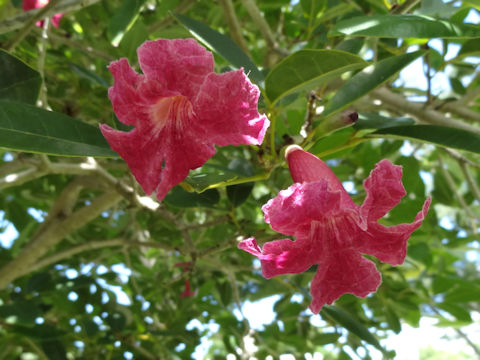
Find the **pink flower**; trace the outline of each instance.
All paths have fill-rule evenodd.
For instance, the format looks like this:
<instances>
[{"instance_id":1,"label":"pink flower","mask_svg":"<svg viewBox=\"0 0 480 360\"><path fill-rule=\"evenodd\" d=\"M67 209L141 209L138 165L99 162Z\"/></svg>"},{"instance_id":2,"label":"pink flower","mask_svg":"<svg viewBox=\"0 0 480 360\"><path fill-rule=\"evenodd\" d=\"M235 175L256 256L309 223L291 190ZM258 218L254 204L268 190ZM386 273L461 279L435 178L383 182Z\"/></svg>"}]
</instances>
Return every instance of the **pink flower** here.
<instances>
[{"instance_id":1,"label":"pink flower","mask_svg":"<svg viewBox=\"0 0 480 360\"><path fill-rule=\"evenodd\" d=\"M22 9L25 11L44 7L45 6L49 3L49 0L23 0ZM59 13L54 15L51 20L52 24L56 27L60 26L59 25L60 19L62 18L63 14ZM43 25L43 20L37 22L36 25L42 27Z\"/></svg>"},{"instance_id":2,"label":"pink flower","mask_svg":"<svg viewBox=\"0 0 480 360\"><path fill-rule=\"evenodd\" d=\"M385 160L379 162L364 183L366 198L361 206L356 205L349 196L338 179L322 160L296 146L291 146L285 151L292 177L295 183L263 206L265 221L271 225L274 230L296 238L296 240L285 239L268 242L261 249L253 238L242 241L238 247L258 257L261 261L263 275L267 278L283 274L304 272L314 264L318 264L318 270L311 284L312 301L310 307L313 313L318 313L325 304L331 304L343 294L349 293L362 297L376 291L381 282L381 276L373 262L364 258L361 254L368 254L392 265L401 265L405 260L407 241L412 233L420 226L428 211L431 199L426 200L421 211L417 214L413 223L387 227L379 224L378 220L399 203L401 199L406 193L401 181L402 169Z\"/></svg>"},{"instance_id":3,"label":"pink flower","mask_svg":"<svg viewBox=\"0 0 480 360\"><path fill-rule=\"evenodd\" d=\"M157 190L157 198L160 202L171 188L184 180L190 170L200 167L216 152L215 145L261 144L270 121L264 116L258 113L257 106L259 89L249 81L242 69L221 74L213 73L214 64L213 55L200 45L193 39L182 39L170 40L161 39L156 41L147 41L138 48L138 56L143 75L136 73L125 58L113 62L109 67L115 79L114 86L109 89L109 96L118 119L125 124L136 126L129 132L117 131L104 124L100 125L100 129L112 148L127 162L134 176L148 195Z\"/></svg>"},{"instance_id":4,"label":"pink flower","mask_svg":"<svg viewBox=\"0 0 480 360\"><path fill-rule=\"evenodd\" d=\"M185 290L180 294L180 298L191 297L195 296L195 292L191 291L190 285L190 281L187 279L185 279L184 286L185 286Z\"/></svg>"}]
</instances>

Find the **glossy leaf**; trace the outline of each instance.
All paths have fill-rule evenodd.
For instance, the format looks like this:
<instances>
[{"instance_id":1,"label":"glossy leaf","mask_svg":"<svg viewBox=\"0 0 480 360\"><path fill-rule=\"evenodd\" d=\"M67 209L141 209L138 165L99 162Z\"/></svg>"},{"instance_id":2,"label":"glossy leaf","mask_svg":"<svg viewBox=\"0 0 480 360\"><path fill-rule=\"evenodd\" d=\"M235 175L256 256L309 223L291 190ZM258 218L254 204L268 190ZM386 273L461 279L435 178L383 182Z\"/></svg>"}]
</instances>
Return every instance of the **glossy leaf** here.
<instances>
[{"instance_id":1,"label":"glossy leaf","mask_svg":"<svg viewBox=\"0 0 480 360\"><path fill-rule=\"evenodd\" d=\"M480 135L475 133L460 129L433 125L414 125L410 126L400 126L381 129L373 133L375 135L387 135L404 138L409 138L457 149L466 150L471 152L480 153Z\"/></svg>"},{"instance_id":2,"label":"glossy leaf","mask_svg":"<svg viewBox=\"0 0 480 360\"><path fill-rule=\"evenodd\" d=\"M459 52L458 51L458 56L469 56L476 55L480 54L480 38L478 39L471 39L466 41L462 46Z\"/></svg>"},{"instance_id":3,"label":"glossy leaf","mask_svg":"<svg viewBox=\"0 0 480 360\"><path fill-rule=\"evenodd\" d=\"M0 147L20 151L69 156L88 156L111 157L118 156L109 146L97 127L79 121L60 113L44 110L33 106L0 99Z\"/></svg>"},{"instance_id":4,"label":"glossy leaf","mask_svg":"<svg viewBox=\"0 0 480 360\"><path fill-rule=\"evenodd\" d=\"M0 49L0 67L1 71L0 82L0 99L6 99L28 103L34 105L37 99L42 81L39 73L19 59Z\"/></svg>"},{"instance_id":5,"label":"glossy leaf","mask_svg":"<svg viewBox=\"0 0 480 360\"><path fill-rule=\"evenodd\" d=\"M99 85L103 87L108 88L109 87L109 83L99 76L93 72L83 67L73 63L68 63L69 66L75 74L76 74L80 77L85 79L89 81L93 84Z\"/></svg>"},{"instance_id":6,"label":"glossy leaf","mask_svg":"<svg viewBox=\"0 0 480 360\"><path fill-rule=\"evenodd\" d=\"M205 191L201 193L192 193L188 192L181 188L182 187L177 186L172 189L166 196L163 201L168 204L173 206L182 208L197 207L212 207L220 201L220 195L217 189L210 189Z\"/></svg>"},{"instance_id":7,"label":"glossy leaf","mask_svg":"<svg viewBox=\"0 0 480 360\"><path fill-rule=\"evenodd\" d=\"M359 57L350 53L338 50L300 50L282 60L269 73L265 81L265 87L266 95L273 104L283 97L292 93L307 89L312 89L327 81L339 76L343 73L365 67L367 63Z\"/></svg>"},{"instance_id":8,"label":"glossy leaf","mask_svg":"<svg viewBox=\"0 0 480 360\"><path fill-rule=\"evenodd\" d=\"M361 339L374 346L383 352L384 350L375 336L371 334L367 328L357 319L354 316L335 306L324 306L321 312L349 331L357 336Z\"/></svg>"},{"instance_id":9,"label":"glossy leaf","mask_svg":"<svg viewBox=\"0 0 480 360\"><path fill-rule=\"evenodd\" d=\"M224 184L228 182L239 178L239 175L227 169L222 170L218 169L220 170L216 172L208 172L194 173L189 175L184 181L193 188L193 190L200 193L210 188L219 187L215 185Z\"/></svg>"},{"instance_id":10,"label":"glossy leaf","mask_svg":"<svg viewBox=\"0 0 480 360\"><path fill-rule=\"evenodd\" d=\"M384 15L362 16L349 19L338 22L329 33L330 36L346 35L349 36L361 36L391 38L480 38L480 29L476 26L468 24L450 22L445 20L424 16L410 15Z\"/></svg>"},{"instance_id":11,"label":"glossy leaf","mask_svg":"<svg viewBox=\"0 0 480 360\"><path fill-rule=\"evenodd\" d=\"M264 78L263 74L258 69L251 59L245 53L231 38L216 31L204 24L198 21L183 15L175 14L175 17L199 40L223 57L233 65L239 68L243 67L246 74L254 81L259 84L263 82Z\"/></svg>"},{"instance_id":12,"label":"glossy leaf","mask_svg":"<svg viewBox=\"0 0 480 360\"><path fill-rule=\"evenodd\" d=\"M390 57L368 67L350 78L328 103L323 113L323 116L330 115L346 107L350 104L386 82L398 72L414 60L423 54L423 51L417 51L411 53Z\"/></svg>"},{"instance_id":13,"label":"glossy leaf","mask_svg":"<svg viewBox=\"0 0 480 360\"><path fill-rule=\"evenodd\" d=\"M302 7L303 11L305 17L309 19L310 22L312 22L320 12L324 10L327 4L327 0L300 0L300 3Z\"/></svg>"},{"instance_id":14,"label":"glossy leaf","mask_svg":"<svg viewBox=\"0 0 480 360\"><path fill-rule=\"evenodd\" d=\"M112 45L116 47L121 41L126 32L132 27L136 20L138 16L141 7L145 0L123 0L121 6L117 10L114 15L111 19L109 23L107 33L111 41Z\"/></svg>"},{"instance_id":15,"label":"glossy leaf","mask_svg":"<svg viewBox=\"0 0 480 360\"><path fill-rule=\"evenodd\" d=\"M252 190L254 186L254 182L241 183L243 184L227 186L226 188L227 196L230 201L233 205L235 207L239 206L246 201ZM251 163L245 159L239 159L235 159L230 162L228 167L230 170L242 175L244 177L248 177L253 175L254 171L253 167Z\"/></svg>"},{"instance_id":16,"label":"glossy leaf","mask_svg":"<svg viewBox=\"0 0 480 360\"><path fill-rule=\"evenodd\" d=\"M374 113L359 113L358 121L353 125L354 129L358 130L367 129L379 129L393 127L398 126L411 125L415 125L415 120L411 118L406 117L398 118L393 118L387 117Z\"/></svg>"}]
</instances>

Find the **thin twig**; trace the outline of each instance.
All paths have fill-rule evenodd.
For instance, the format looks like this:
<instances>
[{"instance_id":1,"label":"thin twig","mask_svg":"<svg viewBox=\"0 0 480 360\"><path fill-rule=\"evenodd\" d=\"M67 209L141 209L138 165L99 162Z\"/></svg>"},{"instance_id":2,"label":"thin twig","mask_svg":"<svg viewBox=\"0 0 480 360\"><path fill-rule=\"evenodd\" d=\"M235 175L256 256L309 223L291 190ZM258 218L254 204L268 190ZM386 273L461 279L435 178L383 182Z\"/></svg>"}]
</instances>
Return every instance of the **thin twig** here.
<instances>
[{"instance_id":1,"label":"thin twig","mask_svg":"<svg viewBox=\"0 0 480 360\"><path fill-rule=\"evenodd\" d=\"M472 176L465 162L457 160L466 179L473 194L476 199L476 200L480 202L480 190L475 180Z\"/></svg>"},{"instance_id":2,"label":"thin twig","mask_svg":"<svg viewBox=\"0 0 480 360\"><path fill-rule=\"evenodd\" d=\"M286 49L280 48L277 43L273 34L273 33L268 24L254 0L241 0L243 5L249 14L253 21L257 26L259 30L266 42L267 48L273 50L277 53L283 56L287 56L289 53Z\"/></svg>"},{"instance_id":3,"label":"thin twig","mask_svg":"<svg viewBox=\"0 0 480 360\"><path fill-rule=\"evenodd\" d=\"M51 7L44 12L46 7L39 9L34 9L27 12L23 12L16 16L12 18L7 19L0 22L0 34L6 33L24 27L26 23L34 19L36 19L32 21L33 25L38 20L45 17L50 17L57 13L67 13L71 12L87 7L96 3L101 0L64 0L60 2L60 3L53 7ZM41 13L41 15L37 14Z\"/></svg>"},{"instance_id":4,"label":"thin twig","mask_svg":"<svg viewBox=\"0 0 480 360\"><path fill-rule=\"evenodd\" d=\"M38 20L48 17L48 13L61 1L59 0L51 0L46 6L42 8L36 13L26 22L24 26L20 31L5 47L6 51L11 51L25 38L35 25Z\"/></svg>"},{"instance_id":5,"label":"thin twig","mask_svg":"<svg viewBox=\"0 0 480 360\"><path fill-rule=\"evenodd\" d=\"M109 240L93 242L88 242L54 254L48 257L42 259L31 266L31 272L35 271L41 268L57 263L62 260L70 258L80 253L87 251L95 250L107 247L112 247L119 246L127 244L124 239L111 239Z\"/></svg>"},{"instance_id":6,"label":"thin twig","mask_svg":"<svg viewBox=\"0 0 480 360\"><path fill-rule=\"evenodd\" d=\"M393 14L403 14L407 13L421 1L419 0L407 0L402 3L402 4L395 8L390 12Z\"/></svg>"},{"instance_id":7,"label":"thin twig","mask_svg":"<svg viewBox=\"0 0 480 360\"><path fill-rule=\"evenodd\" d=\"M477 163L467 158L461 154L457 151L453 149L447 148L441 148L442 150L455 159L460 162L464 162L464 163L476 168L480 168L480 164Z\"/></svg>"},{"instance_id":8,"label":"thin twig","mask_svg":"<svg viewBox=\"0 0 480 360\"><path fill-rule=\"evenodd\" d=\"M84 43L62 36L60 36L54 33L50 33L49 36L50 40L54 42L60 43L79 50L96 58L100 58L108 62L115 60L115 58L105 52L91 47L91 46L83 44ZM65 36L67 35L65 32ZM36 31L38 30L33 30Z\"/></svg>"},{"instance_id":9,"label":"thin twig","mask_svg":"<svg viewBox=\"0 0 480 360\"><path fill-rule=\"evenodd\" d=\"M456 185L448 170L444 167L444 163L441 155L439 153L438 158L439 166L446 181L450 189L453 193L458 202L470 218L471 221L470 224L473 235L477 233L477 229L476 222L479 218L472 211L465 201L462 195L459 193Z\"/></svg>"},{"instance_id":10,"label":"thin twig","mask_svg":"<svg viewBox=\"0 0 480 360\"><path fill-rule=\"evenodd\" d=\"M149 26L147 30L148 33L151 34L166 27L172 23L175 20L173 16L167 16L160 21ZM179 4L175 9L173 13L178 14L182 14L186 12L195 4L196 0L185 0Z\"/></svg>"}]
</instances>

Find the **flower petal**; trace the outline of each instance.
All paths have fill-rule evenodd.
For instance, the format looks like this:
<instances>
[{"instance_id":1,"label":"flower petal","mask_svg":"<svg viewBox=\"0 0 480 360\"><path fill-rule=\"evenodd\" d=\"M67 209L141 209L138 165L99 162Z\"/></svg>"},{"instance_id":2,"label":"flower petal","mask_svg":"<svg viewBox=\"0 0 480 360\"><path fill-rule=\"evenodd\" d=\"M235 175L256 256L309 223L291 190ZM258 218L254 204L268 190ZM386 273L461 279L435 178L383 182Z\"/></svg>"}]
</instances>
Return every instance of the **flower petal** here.
<instances>
[{"instance_id":1,"label":"flower petal","mask_svg":"<svg viewBox=\"0 0 480 360\"><path fill-rule=\"evenodd\" d=\"M195 98L207 75L213 72L214 66L213 54L200 45L193 38L188 39L177 39L173 40L161 39L153 41L147 41L138 48L137 52L140 66L147 79L157 81L163 87L171 91L176 91L180 94L187 97L191 102Z\"/></svg>"},{"instance_id":2,"label":"flower petal","mask_svg":"<svg viewBox=\"0 0 480 360\"><path fill-rule=\"evenodd\" d=\"M157 189L157 198L160 202L170 189L184 180L190 170L203 165L215 152L215 148L211 145L203 143L199 138L189 132L178 133L174 129L175 124L167 127L161 131L140 131L136 128L129 132L117 131L103 124L100 129L112 148L126 161L136 179L148 195Z\"/></svg>"},{"instance_id":3,"label":"flower petal","mask_svg":"<svg viewBox=\"0 0 480 360\"><path fill-rule=\"evenodd\" d=\"M370 293L376 291L381 282L381 275L377 270L373 262L364 258L355 249L347 249L331 254L326 261L319 263L317 272L311 284L312 301L309 307L314 314L318 313L325 304L331 304L342 295L346 293L350 293L360 297L365 297Z\"/></svg>"},{"instance_id":4,"label":"flower petal","mask_svg":"<svg viewBox=\"0 0 480 360\"><path fill-rule=\"evenodd\" d=\"M264 244L263 249L258 246L254 238L250 238L239 243L238 247L243 250L248 252L256 256L261 260L262 268L262 272L265 278L270 278L277 275L301 273L305 271L315 263L316 256L309 256L308 252L315 252L309 244L308 238L299 239L295 241L289 239L285 239L273 241Z\"/></svg>"},{"instance_id":5,"label":"flower petal","mask_svg":"<svg viewBox=\"0 0 480 360\"><path fill-rule=\"evenodd\" d=\"M389 211L399 203L401 199L406 193L401 181L402 175L402 166L393 165L390 161L385 159L376 164L369 176L364 182L364 187L367 194L365 200L360 209L362 216L364 216L368 222L377 220L385 215Z\"/></svg>"},{"instance_id":6,"label":"flower petal","mask_svg":"<svg viewBox=\"0 0 480 360\"><path fill-rule=\"evenodd\" d=\"M242 69L236 71L220 74L213 73L209 74L201 88L193 105L199 119L198 126L204 128L212 142L221 146L230 145L251 144L258 145L262 143L266 131L270 123L266 116L258 114L257 104L260 93L258 87L251 83Z\"/></svg>"},{"instance_id":7,"label":"flower petal","mask_svg":"<svg viewBox=\"0 0 480 360\"><path fill-rule=\"evenodd\" d=\"M403 264L407 250L407 242L411 235L422 223L428 212L429 207L431 203L431 198L428 198L425 202L421 211L416 216L414 221L409 224L404 224L388 227L382 225L375 222L369 223L367 231L360 238L358 250L363 253L375 256L382 261L394 265L399 265Z\"/></svg>"},{"instance_id":8,"label":"flower petal","mask_svg":"<svg viewBox=\"0 0 480 360\"><path fill-rule=\"evenodd\" d=\"M288 163L291 175L294 182L309 182L318 181L324 179L328 181L330 189L333 191L337 190L345 192L345 191L341 183L333 172L321 159L310 153L305 151L299 145L290 145L285 152L285 156Z\"/></svg>"},{"instance_id":9,"label":"flower petal","mask_svg":"<svg viewBox=\"0 0 480 360\"><path fill-rule=\"evenodd\" d=\"M288 189L280 191L278 196L268 201L262 208L265 215L265 221L271 225L274 230L287 235L296 235L296 234L310 231L310 223L315 220L320 220L342 214L349 210L354 209L356 205L344 206L351 200L345 191L335 191L330 188L330 183L326 180L321 180L313 182L292 184Z\"/></svg>"},{"instance_id":10,"label":"flower petal","mask_svg":"<svg viewBox=\"0 0 480 360\"><path fill-rule=\"evenodd\" d=\"M128 125L136 125L143 122L148 121L147 111L138 106L145 100L140 97L140 95L137 90L142 82L144 77L133 70L130 66L127 59L123 58L113 62L108 67L114 78L114 85L109 88L108 94L113 106L114 111L120 121Z\"/></svg>"}]
</instances>

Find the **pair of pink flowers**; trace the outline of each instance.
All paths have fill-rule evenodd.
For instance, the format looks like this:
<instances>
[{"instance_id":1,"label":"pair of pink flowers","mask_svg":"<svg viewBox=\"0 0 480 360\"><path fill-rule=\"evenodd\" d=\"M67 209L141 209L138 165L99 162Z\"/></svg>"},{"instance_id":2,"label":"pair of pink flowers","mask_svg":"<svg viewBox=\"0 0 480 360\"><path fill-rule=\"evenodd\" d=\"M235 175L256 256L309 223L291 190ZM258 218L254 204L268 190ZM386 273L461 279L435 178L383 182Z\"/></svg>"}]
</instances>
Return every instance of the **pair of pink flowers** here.
<instances>
[{"instance_id":1,"label":"pair of pink flowers","mask_svg":"<svg viewBox=\"0 0 480 360\"><path fill-rule=\"evenodd\" d=\"M109 96L118 119L125 124L136 126L129 132L118 131L101 124L100 129L111 146L128 164L135 177L147 194L155 193L160 202L171 188L184 180L190 170L202 166L215 152L215 145L261 144L269 124L269 120L256 109L260 90L248 80L242 69L217 75L213 70L213 56L192 39L179 40L161 40L145 42L138 50L139 63L144 75L136 73L124 58L108 66L115 79L114 86L109 89ZM302 272L318 263L318 271L311 284L312 302L310 308L316 314L324 304L330 304L346 292L363 297L379 288L381 277L373 262L364 258L361 254L370 254L382 261L395 265L403 264L407 241L413 231L419 227L427 213L430 199L426 201L413 223L387 227L379 224L378 220L397 204L405 194L401 181L401 168L385 160L378 163L364 184L368 196L360 207L355 204L334 174L321 160L297 147L288 148L286 155L294 184L263 206L266 221L277 231L296 238L271 241L260 248L253 238L241 242L238 247L256 256L261 260L263 275L268 278L277 275ZM190 294L189 284L186 283L186 293Z\"/></svg>"}]
</instances>

